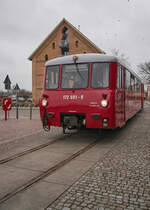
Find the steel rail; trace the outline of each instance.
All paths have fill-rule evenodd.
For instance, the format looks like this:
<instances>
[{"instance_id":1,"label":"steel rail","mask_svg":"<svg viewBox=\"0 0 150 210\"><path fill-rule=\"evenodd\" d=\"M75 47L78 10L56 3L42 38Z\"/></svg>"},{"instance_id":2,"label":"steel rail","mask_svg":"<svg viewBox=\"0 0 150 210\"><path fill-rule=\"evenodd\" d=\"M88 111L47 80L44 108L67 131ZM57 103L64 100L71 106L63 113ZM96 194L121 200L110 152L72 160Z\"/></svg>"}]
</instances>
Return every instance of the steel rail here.
<instances>
[{"instance_id":1,"label":"steel rail","mask_svg":"<svg viewBox=\"0 0 150 210\"><path fill-rule=\"evenodd\" d=\"M42 144L33 148L26 150L17 154L15 154L11 156L0 160L0 165L1 165L10 161L18 158L31 153L44 148L55 143L55 142L59 140L57 139L56 139L52 141L44 144Z\"/></svg>"},{"instance_id":2,"label":"steel rail","mask_svg":"<svg viewBox=\"0 0 150 210\"><path fill-rule=\"evenodd\" d=\"M84 153L97 144L98 140L95 140L95 141L91 143L85 147L78 151L62 161L45 171L43 172L39 175L33 178L26 183L12 191L13 192L8 193L4 196L1 198L0 199L0 204L1 204L17 194L18 193L24 191L34 184L38 182L51 174L55 171L62 167L80 155Z\"/></svg>"}]
</instances>

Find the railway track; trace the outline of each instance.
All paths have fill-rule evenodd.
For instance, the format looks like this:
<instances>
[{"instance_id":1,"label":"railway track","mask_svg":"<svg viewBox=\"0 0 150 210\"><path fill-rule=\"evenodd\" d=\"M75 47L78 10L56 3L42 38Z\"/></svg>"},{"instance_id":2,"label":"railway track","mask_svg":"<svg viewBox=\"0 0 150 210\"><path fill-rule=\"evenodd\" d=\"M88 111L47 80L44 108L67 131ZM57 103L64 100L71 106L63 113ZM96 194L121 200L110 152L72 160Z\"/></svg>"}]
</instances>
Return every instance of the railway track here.
<instances>
[{"instance_id":1,"label":"railway track","mask_svg":"<svg viewBox=\"0 0 150 210\"><path fill-rule=\"evenodd\" d=\"M24 151L10 156L2 159L0 159L0 165L1 165L13 160L26 155L36 151L40 150L53 144L57 142L58 141L60 140L58 138L53 140L50 142L46 142L48 143L42 144L40 145ZM68 133L69 135L72 133Z\"/></svg>"},{"instance_id":2,"label":"railway track","mask_svg":"<svg viewBox=\"0 0 150 210\"><path fill-rule=\"evenodd\" d=\"M46 177L50 175L55 171L59 169L74 159L80 155L84 153L90 149L97 144L98 140L99 139L95 140L91 143L86 146L78 151L74 153L67 158L61 161L52 167L48 168L47 170L43 172L39 175L33 178L24 184L13 190L9 193L0 198L0 204L1 204L17 194L18 193L23 191L27 189L36 183L40 181ZM1 164L5 163L11 160L22 156L38 150L39 149L41 149L51 144L56 142L58 140L54 140L53 142L48 143L44 145L39 146L30 150L24 151L26 152L20 153L18 154L5 159L1 160Z\"/></svg>"},{"instance_id":3,"label":"railway track","mask_svg":"<svg viewBox=\"0 0 150 210\"><path fill-rule=\"evenodd\" d=\"M0 165L1 165L10 161L26 155L39 150L44 148L48 146L53 144L59 140L57 139L56 139L52 141L44 144L42 144L33 148L26 150L17 154L15 154L11 156L0 160Z\"/></svg>"}]
</instances>

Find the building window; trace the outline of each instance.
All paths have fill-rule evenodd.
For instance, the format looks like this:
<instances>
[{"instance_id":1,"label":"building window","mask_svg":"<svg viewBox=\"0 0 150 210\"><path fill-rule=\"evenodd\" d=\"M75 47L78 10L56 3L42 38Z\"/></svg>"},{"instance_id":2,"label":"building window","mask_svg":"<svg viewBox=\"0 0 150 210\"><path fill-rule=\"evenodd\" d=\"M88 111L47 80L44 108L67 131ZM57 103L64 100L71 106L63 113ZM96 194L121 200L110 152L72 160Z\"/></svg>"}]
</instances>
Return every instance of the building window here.
<instances>
[{"instance_id":1,"label":"building window","mask_svg":"<svg viewBox=\"0 0 150 210\"><path fill-rule=\"evenodd\" d=\"M52 49L55 49L55 42L53 42L52 45Z\"/></svg>"},{"instance_id":2,"label":"building window","mask_svg":"<svg viewBox=\"0 0 150 210\"><path fill-rule=\"evenodd\" d=\"M49 60L48 59L48 55L46 53L45 57L45 61Z\"/></svg>"},{"instance_id":3,"label":"building window","mask_svg":"<svg viewBox=\"0 0 150 210\"><path fill-rule=\"evenodd\" d=\"M78 47L78 41L75 41L75 45L77 49Z\"/></svg>"}]
</instances>

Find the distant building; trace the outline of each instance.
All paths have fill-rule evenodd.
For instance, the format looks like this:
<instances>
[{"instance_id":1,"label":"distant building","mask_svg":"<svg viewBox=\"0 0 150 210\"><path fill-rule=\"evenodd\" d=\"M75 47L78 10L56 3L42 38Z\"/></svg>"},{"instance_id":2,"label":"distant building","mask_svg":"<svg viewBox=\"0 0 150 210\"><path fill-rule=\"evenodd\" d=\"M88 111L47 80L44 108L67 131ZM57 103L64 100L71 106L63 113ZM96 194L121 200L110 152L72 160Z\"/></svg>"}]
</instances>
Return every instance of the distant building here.
<instances>
[{"instance_id":1,"label":"distant building","mask_svg":"<svg viewBox=\"0 0 150 210\"><path fill-rule=\"evenodd\" d=\"M16 83L15 87L14 88L15 91L19 91L20 89L18 84Z\"/></svg>"},{"instance_id":2,"label":"distant building","mask_svg":"<svg viewBox=\"0 0 150 210\"><path fill-rule=\"evenodd\" d=\"M7 75L4 81L5 88L6 90L10 90L11 88L11 82L9 76L10 75Z\"/></svg>"},{"instance_id":3,"label":"distant building","mask_svg":"<svg viewBox=\"0 0 150 210\"><path fill-rule=\"evenodd\" d=\"M32 61L32 93L33 101L34 103L38 103L42 90L43 81L44 69L44 65L47 60L62 56L81 53L104 53L104 51L99 48L93 43L84 35L70 23L65 19L63 19L54 29L47 37L30 56L28 59Z\"/></svg>"}]
</instances>

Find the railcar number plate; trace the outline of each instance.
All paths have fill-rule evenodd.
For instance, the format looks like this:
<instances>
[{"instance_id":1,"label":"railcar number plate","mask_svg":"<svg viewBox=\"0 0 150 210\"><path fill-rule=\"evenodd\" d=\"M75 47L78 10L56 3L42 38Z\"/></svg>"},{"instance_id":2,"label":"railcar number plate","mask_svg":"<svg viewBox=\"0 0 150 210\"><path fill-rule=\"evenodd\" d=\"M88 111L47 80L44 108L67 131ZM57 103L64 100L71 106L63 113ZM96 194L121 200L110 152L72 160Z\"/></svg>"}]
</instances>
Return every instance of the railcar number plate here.
<instances>
[{"instance_id":1,"label":"railcar number plate","mask_svg":"<svg viewBox=\"0 0 150 210\"><path fill-rule=\"evenodd\" d=\"M84 95L63 95L63 100L83 100L84 99Z\"/></svg>"}]
</instances>

